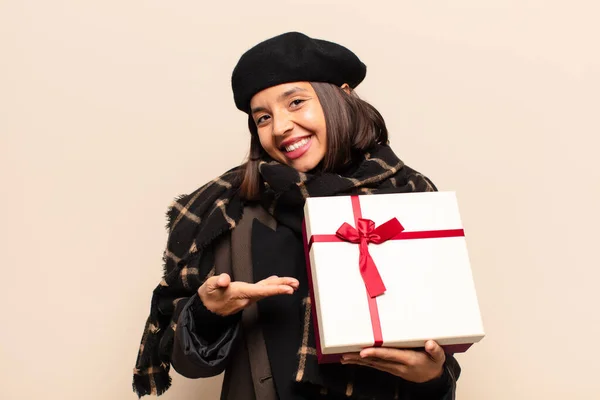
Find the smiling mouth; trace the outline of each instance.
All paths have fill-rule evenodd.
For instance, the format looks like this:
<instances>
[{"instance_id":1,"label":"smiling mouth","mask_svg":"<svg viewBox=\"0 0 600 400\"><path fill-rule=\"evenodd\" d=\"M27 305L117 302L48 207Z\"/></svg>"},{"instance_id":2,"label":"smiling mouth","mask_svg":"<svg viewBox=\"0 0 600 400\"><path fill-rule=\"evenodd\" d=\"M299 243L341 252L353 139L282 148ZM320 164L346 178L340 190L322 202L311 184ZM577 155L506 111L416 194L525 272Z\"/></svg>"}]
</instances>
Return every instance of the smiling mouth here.
<instances>
[{"instance_id":1,"label":"smiling mouth","mask_svg":"<svg viewBox=\"0 0 600 400\"><path fill-rule=\"evenodd\" d=\"M310 137L306 137L298 141L293 144L286 146L285 146L281 149L288 153L296 150L306 145L310 141Z\"/></svg>"},{"instance_id":2,"label":"smiling mouth","mask_svg":"<svg viewBox=\"0 0 600 400\"><path fill-rule=\"evenodd\" d=\"M282 147L281 150L286 157L291 160L297 159L303 155L307 152L311 145L313 135L302 138L299 140L292 144Z\"/></svg>"}]
</instances>

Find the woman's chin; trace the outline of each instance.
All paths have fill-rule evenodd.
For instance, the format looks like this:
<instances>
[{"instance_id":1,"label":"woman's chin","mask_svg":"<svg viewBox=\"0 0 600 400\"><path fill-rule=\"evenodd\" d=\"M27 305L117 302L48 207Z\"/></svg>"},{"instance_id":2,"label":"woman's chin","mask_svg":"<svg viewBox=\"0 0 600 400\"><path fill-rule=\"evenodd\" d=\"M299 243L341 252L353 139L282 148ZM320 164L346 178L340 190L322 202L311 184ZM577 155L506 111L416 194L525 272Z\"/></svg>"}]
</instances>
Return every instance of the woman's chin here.
<instances>
[{"instance_id":1,"label":"woman's chin","mask_svg":"<svg viewBox=\"0 0 600 400\"><path fill-rule=\"evenodd\" d=\"M307 173L319 168L320 164L324 157L314 153L310 150L302 156L298 158L294 159L289 158L284 155L280 155L278 158L280 162L289 166L293 168L298 172Z\"/></svg>"},{"instance_id":2,"label":"woman's chin","mask_svg":"<svg viewBox=\"0 0 600 400\"><path fill-rule=\"evenodd\" d=\"M319 162L298 162L296 163L291 163L292 167L299 172L306 173L310 172L316 169L319 164Z\"/></svg>"}]
</instances>

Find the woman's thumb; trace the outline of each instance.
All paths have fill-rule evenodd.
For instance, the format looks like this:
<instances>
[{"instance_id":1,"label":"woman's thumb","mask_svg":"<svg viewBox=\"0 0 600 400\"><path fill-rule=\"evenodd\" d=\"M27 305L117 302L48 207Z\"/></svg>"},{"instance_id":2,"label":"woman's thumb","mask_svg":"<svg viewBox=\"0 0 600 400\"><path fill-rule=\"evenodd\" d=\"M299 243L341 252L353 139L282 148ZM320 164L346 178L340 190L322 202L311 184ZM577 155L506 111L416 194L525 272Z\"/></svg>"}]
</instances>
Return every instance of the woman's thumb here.
<instances>
[{"instance_id":1,"label":"woman's thumb","mask_svg":"<svg viewBox=\"0 0 600 400\"><path fill-rule=\"evenodd\" d=\"M219 275L216 282L216 286L221 288L225 288L228 287L231 282L231 279L229 275L225 273L223 273Z\"/></svg>"},{"instance_id":2,"label":"woman's thumb","mask_svg":"<svg viewBox=\"0 0 600 400\"><path fill-rule=\"evenodd\" d=\"M445 357L444 351L440 345L436 342L432 340L430 340L425 344L425 349L430 356L431 356L433 360L439 362L439 361L443 361Z\"/></svg>"}]
</instances>

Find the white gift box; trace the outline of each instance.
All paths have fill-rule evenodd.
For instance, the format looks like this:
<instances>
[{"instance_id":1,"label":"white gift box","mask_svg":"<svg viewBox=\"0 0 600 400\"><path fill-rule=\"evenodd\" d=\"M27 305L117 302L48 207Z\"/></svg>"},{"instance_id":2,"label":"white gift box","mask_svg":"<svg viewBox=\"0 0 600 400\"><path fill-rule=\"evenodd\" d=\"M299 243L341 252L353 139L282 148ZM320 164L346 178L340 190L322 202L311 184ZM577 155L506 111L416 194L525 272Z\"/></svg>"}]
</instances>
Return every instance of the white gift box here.
<instances>
[{"instance_id":1,"label":"white gift box","mask_svg":"<svg viewBox=\"0 0 600 400\"><path fill-rule=\"evenodd\" d=\"M308 198L305 205L304 237L318 353L320 362L329 362L337 360L340 354L359 351L363 348L381 344L385 347L410 348L422 347L428 339L436 340L448 353L462 352L485 336L456 196L454 192L413 193ZM394 218L402 225L392 239L379 244L368 243L368 251L385 286L385 292L375 297L369 296L359 265L361 246L334 235L345 222L356 229L355 217L372 220L376 228Z\"/></svg>"}]
</instances>

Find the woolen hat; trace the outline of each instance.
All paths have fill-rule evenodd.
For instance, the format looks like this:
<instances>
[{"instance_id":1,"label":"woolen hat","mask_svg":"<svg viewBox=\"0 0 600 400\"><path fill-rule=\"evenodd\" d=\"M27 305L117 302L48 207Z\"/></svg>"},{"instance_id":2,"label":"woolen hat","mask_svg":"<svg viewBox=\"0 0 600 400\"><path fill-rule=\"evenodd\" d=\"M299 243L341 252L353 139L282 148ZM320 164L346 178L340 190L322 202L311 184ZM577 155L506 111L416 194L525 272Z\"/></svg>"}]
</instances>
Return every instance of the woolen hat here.
<instances>
[{"instance_id":1,"label":"woolen hat","mask_svg":"<svg viewBox=\"0 0 600 400\"><path fill-rule=\"evenodd\" d=\"M345 47L335 43L323 40L310 38L304 34L296 32L288 32L266 40L256 45L244 53L241 57L233 71L231 80L235 103L237 108L250 114L250 100L257 93L264 89L284 83L300 81L326 82L340 86L346 83L353 89L360 84L366 75L366 67L354 53Z\"/></svg>"}]
</instances>

